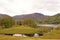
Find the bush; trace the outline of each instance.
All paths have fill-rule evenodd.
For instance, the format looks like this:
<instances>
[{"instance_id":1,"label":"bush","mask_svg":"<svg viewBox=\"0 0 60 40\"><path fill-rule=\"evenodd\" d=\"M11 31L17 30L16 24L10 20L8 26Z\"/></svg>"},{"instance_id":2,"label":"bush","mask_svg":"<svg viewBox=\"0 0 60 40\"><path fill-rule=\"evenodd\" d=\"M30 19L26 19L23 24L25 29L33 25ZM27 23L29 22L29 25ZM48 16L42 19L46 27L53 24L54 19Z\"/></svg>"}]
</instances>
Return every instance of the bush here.
<instances>
[{"instance_id":1,"label":"bush","mask_svg":"<svg viewBox=\"0 0 60 40\"><path fill-rule=\"evenodd\" d=\"M42 34L47 33L52 31L50 30L54 30L53 29L52 27L48 27L44 26L46 27L42 26L40 27L38 27L39 32L38 30L39 35L40 34Z\"/></svg>"},{"instance_id":2,"label":"bush","mask_svg":"<svg viewBox=\"0 0 60 40\"><path fill-rule=\"evenodd\" d=\"M27 25L31 27L35 27L34 28L37 26L37 22L35 20L31 19L24 19L26 20L18 21L17 20L17 24L20 25Z\"/></svg>"},{"instance_id":3,"label":"bush","mask_svg":"<svg viewBox=\"0 0 60 40\"><path fill-rule=\"evenodd\" d=\"M56 29L51 32L46 34L42 37L40 38L49 39L60 39L60 30L58 29L59 30Z\"/></svg>"},{"instance_id":4,"label":"bush","mask_svg":"<svg viewBox=\"0 0 60 40\"><path fill-rule=\"evenodd\" d=\"M0 26L2 26L4 28L8 28L13 26L15 22L12 17L4 17L6 18L2 18L0 21L2 22L0 22Z\"/></svg>"}]
</instances>

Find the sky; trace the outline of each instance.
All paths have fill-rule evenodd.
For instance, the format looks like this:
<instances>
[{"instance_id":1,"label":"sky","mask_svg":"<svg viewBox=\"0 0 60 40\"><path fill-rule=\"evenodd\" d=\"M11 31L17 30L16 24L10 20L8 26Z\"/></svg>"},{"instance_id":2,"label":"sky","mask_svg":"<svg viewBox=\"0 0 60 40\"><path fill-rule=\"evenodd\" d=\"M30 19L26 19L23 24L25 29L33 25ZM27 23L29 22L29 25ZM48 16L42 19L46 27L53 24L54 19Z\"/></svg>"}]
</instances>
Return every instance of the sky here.
<instances>
[{"instance_id":1,"label":"sky","mask_svg":"<svg viewBox=\"0 0 60 40\"><path fill-rule=\"evenodd\" d=\"M0 14L6 14L12 16L25 14L31 14L36 12L37 13L41 13L45 15L51 15L49 16L54 15L56 15L54 14L60 13L60 0L0 0Z\"/></svg>"}]
</instances>

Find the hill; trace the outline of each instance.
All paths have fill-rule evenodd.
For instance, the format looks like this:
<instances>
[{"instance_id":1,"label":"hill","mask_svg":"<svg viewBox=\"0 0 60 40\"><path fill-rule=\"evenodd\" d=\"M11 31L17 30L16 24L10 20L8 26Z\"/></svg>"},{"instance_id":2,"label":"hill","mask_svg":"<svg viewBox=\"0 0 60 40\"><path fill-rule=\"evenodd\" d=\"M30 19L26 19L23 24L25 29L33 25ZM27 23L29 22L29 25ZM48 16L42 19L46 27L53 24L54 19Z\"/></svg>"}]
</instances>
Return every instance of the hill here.
<instances>
[{"instance_id":1,"label":"hill","mask_svg":"<svg viewBox=\"0 0 60 40\"><path fill-rule=\"evenodd\" d=\"M0 18L11 17L8 15L4 14L0 14Z\"/></svg>"},{"instance_id":2,"label":"hill","mask_svg":"<svg viewBox=\"0 0 60 40\"><path fill-rule=\"evenodd\" d=\"M33 13L33 14L21 15L17 15L13 17L15 20L20 20L29 19L33 19L38 21L40 21L38 20L48 17L40 13Z\"/></svg>"},{"instance_id":3,"label":"hill","mask_svg":"<svg viewBox=\"0 0 60 40\"><path fill-rule=\"evenodd\" d=\"M52 16L51 16L47 18L42 19L40 22L40 23L45 24L60 24L60 13L57 14Z\"/></svg>"}]
</instances>

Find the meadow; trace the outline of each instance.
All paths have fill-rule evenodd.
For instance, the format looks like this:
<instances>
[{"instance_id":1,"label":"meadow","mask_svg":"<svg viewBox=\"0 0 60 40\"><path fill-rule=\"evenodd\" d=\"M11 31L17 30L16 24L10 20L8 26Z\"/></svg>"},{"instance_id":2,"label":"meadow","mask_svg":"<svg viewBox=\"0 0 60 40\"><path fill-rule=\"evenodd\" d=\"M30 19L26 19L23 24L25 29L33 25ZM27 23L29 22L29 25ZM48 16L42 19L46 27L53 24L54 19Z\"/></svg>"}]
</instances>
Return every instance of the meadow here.
<instances>
[{"instance_id":1,"label":"meadow","mask_svg":"<svg viewBox=\"0 0 60 40\"><path fill-rule=\"evenodd\" d=\"M57 28L52 30L52 28L49 28L49 27L38 27L38 28L33 28L28 26L11 27L11 28L2 29L0 30L0 40L60 40L60 29L59 29L60 27ZM18 37L18 36L17 37L16 36L5 35L5 34L34 34L34 33L41 33L45 35L39 37ZM50 30L52 30L52 32L50 32ZM49 31L49 32L48 32Z\"/></svg>"},{"instance_id":2,"label":"meadow","mask_svg":"<svg viewBox=\"0 0 60 40\"><path fill-rule=\"evenodd\" d=\"M38 38L36 37L14 37L10 36L0 35L0 40L60 40L60 39L43 39L39 37Z\"/></svg>"}]
</instances>

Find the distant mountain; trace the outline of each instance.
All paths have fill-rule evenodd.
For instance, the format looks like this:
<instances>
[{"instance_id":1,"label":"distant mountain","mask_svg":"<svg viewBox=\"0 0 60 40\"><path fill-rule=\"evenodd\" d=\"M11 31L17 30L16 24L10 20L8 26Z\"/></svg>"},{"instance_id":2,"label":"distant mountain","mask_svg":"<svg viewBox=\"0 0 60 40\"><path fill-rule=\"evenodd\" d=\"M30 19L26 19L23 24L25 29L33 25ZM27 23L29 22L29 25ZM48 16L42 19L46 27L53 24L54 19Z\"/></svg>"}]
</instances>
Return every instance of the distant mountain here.
<instances>
[{"instance_id":1,"label":"distant mountain","mask_svg":"<svg viewBox=\"0 0 60 40\"><path fill-rule=\"evenodd\" d=\"M10 17L9 16L9 15L4 14L0 14L0 18Z\"/></svg>"},{"instance_id":2,"label":"distant mountain","mask_svg":"<svg viewBox=\"0 0 60 40\"><path fill-rule=\"evenodd\" d=\"M60 16L60 13L57 14L53 16Z\"/></svg>"},{"instance_id":3,"label":"distant mountain","mask_svg":"<svg viewBox=\"0 0 60 40\"><path fill-rule=\"evenodd\" d=\"M60 13L57 14L52 16L47 16L40 13L32 13L32 14L20 15L13 16L12 18L17 21L20 20L29 19L33 19L39 22L45 24L43 23L50 24L48 23L53 24L59 24L60 22ZM0 14L0 18L11 17L11 16L4 14Z\"/></svg>"},{"instance_id":4,"label":"distant mountain","mask_svg":"<svg viewBox=\"0 0 60 40\"><path fill-rule=\"evenodd\" d=\"M51 16L40 21L40 23L45 24L43 23L48 24L60 24L60 13L57 14L52 16Z\"/></svg>"},{"instance_id":5,"label":"distant mountain","mask_svg":"<svg viewBox=\"0 0 60 40\"><path fill-rule=\"evenodd\" d=\"M39 20L47 17L49 16L46 16L40 13L33 13L33 14L21 15L17 15L13 17L15 20L20 20L29 19L33 19L39 21Z\"/></svg>"}]
</instances>

